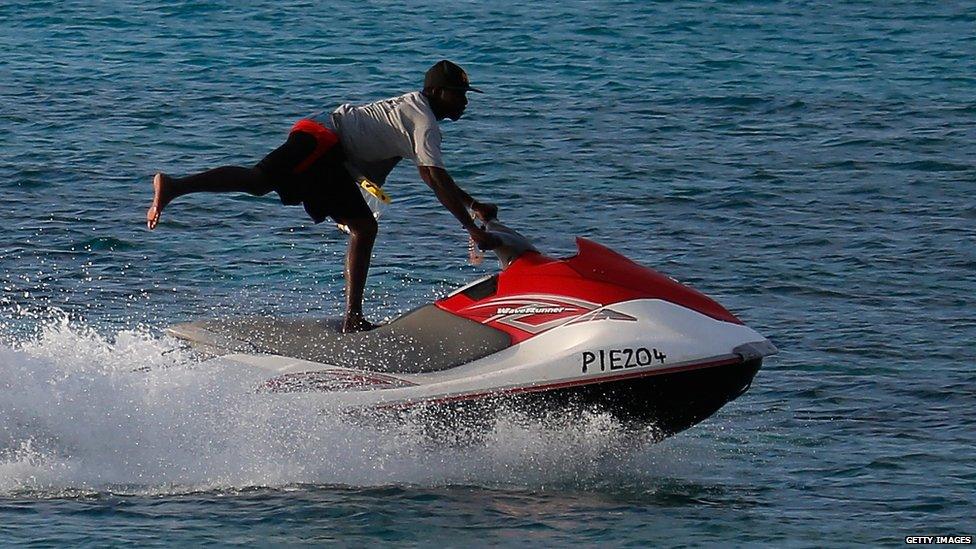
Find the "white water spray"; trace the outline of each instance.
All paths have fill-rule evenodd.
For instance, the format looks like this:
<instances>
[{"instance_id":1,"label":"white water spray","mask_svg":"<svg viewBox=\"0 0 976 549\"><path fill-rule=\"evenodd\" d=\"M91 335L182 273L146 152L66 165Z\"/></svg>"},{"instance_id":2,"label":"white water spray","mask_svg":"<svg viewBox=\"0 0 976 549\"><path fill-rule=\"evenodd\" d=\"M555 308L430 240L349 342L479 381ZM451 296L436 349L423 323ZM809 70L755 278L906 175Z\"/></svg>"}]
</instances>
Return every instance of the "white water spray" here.
<instances>
[{"instance_id":1,"label":"white water spray","mask_svg":"<svg viewBox=\"0 0 976 549\"><path fill-rule=\"evenodd\" d=\"M605 414L586 414L560 427L501 415L481 443L459 448L432 445L421 424L374 427L350 424L302 396L256 394L258 381L247 374L201 362L192 354L177 349L174 340L152 336L148 330L122 331L107 339L82 325L60 318L46 321L36 337L0 349L0 493L23 492L57 493L76 490L152 493L297 484L334 484L364 486L399 484L543 485L596 482L605 475L633 471L636 458L646 468L647 458L634 457L634 433L626 433Z\"/></svg>"}]
</instances>

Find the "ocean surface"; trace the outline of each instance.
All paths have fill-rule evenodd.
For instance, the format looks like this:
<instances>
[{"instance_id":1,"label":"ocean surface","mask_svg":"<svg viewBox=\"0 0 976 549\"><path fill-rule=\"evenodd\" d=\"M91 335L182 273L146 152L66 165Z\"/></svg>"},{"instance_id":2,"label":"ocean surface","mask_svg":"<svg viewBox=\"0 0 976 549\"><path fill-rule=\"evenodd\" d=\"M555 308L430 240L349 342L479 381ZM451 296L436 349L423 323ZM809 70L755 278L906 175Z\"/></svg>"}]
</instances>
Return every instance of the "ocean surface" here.
<instances>
[{"instance_id":1,"label":"ocean surface","mask_svg":"<svg viewBox=\"0 0 976 549\"><path fill-rule=\"evenodd\" d=\"M274 2L13 1L0 6L0 545L443 545L447 546L902 545L906 535L976 535L976 4L970 1L732 2ZM197 195L174 201L153 233L143 226L155 170L182 175L225 164L250 165L282 142L295 119L346 102L365 102L419 89L425 68L444 57L464 65L476 87L464 119L443 125L447 168L471 195L499 204L502 218L552 255L571 255L574 235L587 236L710 294L775 343L782 353L766 361L750 391L702 424L660 444L638 438L596 413L559 429L499 418L482 445L449 449L430 444L418 428L371 429L292 404L263 401L181 351L161 331L177 321L240 314L341 315L344 235L269 196ZM383 215L366 297L369 318L380 320L424 304L497 267L468 265L465 234L406 163L387 182L395 204Z\"/></svg>"}]
</instances>

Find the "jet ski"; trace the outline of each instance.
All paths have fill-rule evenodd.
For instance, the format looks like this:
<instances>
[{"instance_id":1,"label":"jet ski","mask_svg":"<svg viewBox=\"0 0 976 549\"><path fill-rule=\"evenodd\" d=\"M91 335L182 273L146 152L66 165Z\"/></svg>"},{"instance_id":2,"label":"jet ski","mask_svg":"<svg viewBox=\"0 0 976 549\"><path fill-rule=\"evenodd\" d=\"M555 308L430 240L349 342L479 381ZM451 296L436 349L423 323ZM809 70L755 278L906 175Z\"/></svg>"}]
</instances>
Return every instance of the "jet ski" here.
<instances>
[{"instance_id":1,"label":"jet ski","mask_svg":"<svg viewBox=\"0 0 976 549\"><path fill-rule=\"evenodd\" d=\"M350 411L407 412L414 410L473 410L476 417L504 407L558 414L587 409L604 411L623 422L653 425L663 438L704 420L748 389L764 358L778 352L769 341L709 297L589 239L576 238L577 254L560 260L540 253L524 236L494 220L484 226L503 244L495 249L502 269L368 332L342 334L339 319L246 317L190 322L170 327L168 333L236 368L249 368L259 376L258 393L301 393Z\"/></svg>"}]
</instances>

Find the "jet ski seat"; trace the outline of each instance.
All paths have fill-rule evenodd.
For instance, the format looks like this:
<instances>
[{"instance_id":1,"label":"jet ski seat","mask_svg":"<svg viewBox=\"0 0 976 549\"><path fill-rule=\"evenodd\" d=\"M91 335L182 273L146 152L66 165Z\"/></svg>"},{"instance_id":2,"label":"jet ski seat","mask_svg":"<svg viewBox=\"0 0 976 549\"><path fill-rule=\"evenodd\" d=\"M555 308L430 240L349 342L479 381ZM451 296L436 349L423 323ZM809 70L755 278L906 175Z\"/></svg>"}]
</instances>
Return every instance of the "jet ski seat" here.
<instances>
[{"instance_id":1,"label":"jet ski seat","mask_svg":"<svg viewBox=\"0 0 976 549\"><path fill-rule=\"evenodd\" d=\"M193 322L176 325L167 330L174 336L211 351L277 354L336 366L388 373L420 373L446 370L492 354L510 346L510 337L504 332L446 312L431 304L411 311L386 324L368 332L342 334L340 319L287 319L267 317L241 317Z\"/></svg>"}]
</instances>

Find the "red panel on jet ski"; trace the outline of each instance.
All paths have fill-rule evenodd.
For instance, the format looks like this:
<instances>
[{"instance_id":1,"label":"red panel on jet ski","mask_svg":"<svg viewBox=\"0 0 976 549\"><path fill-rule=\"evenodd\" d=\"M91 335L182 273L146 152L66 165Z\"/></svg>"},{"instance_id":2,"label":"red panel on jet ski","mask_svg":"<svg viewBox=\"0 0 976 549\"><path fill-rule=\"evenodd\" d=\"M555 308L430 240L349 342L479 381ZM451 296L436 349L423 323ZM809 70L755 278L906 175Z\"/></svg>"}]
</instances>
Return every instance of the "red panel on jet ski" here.
<instances>
[{"instance_id":1,"label":"red panel on jet ski","mask_svg":"<svg viewBox=\"0 0 976 549\"><path fill-rule=\"evenodd\" d=\"M743 323L718 303L701 293L649 268L642 266L615 252L595 242L582 238L577 238L578 255L565 260L566 264L588 279L599 280L615 285L631 288L638 291L647 292L644 297L661 299L696 311L716 319L739 324Z\"/></svg>"},{"instance_id":2,"label":"red panel on jet ski","mask_svg":"<svg viewBox=\"0 0 976 549\"><path fill-rule=\"evenodd\" d=\"M589 240L578 238L578 255L563 260L550 258L535 252L528 252L515 261L498 276L496 293L476 300L461 292L437 302L437 306L447 311L506 332L515 344L604 306L633 299L661 299L696 311L719 320L740 324L740 320L710 298L655 271L637 264L623 256Z\"/></svg>"}]
</instances>

